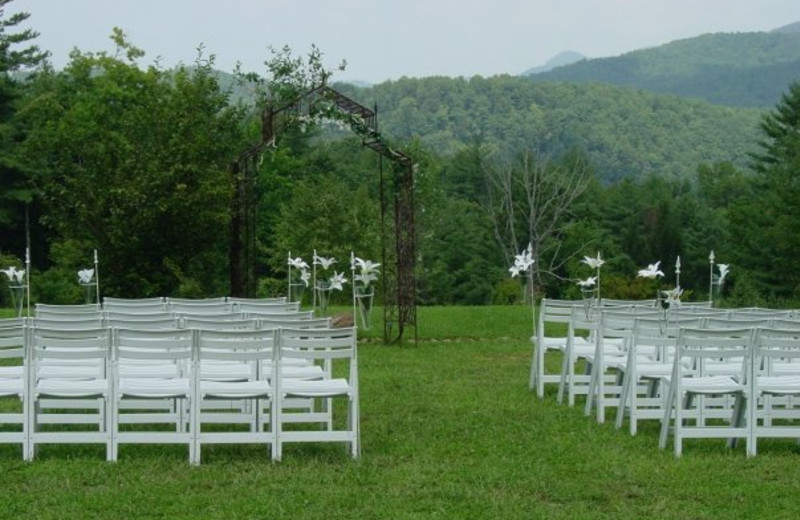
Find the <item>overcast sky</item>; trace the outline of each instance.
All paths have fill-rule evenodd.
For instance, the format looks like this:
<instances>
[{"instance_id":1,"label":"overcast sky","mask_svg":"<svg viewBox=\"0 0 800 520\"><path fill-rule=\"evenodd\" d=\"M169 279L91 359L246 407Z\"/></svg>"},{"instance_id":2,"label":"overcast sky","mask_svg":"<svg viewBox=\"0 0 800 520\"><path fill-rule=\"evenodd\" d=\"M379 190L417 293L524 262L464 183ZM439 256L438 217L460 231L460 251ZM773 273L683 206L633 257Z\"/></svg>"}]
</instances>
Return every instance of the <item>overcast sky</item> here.
<instances>
[{"instance_id":1,"label":"overcast sky","mask_svg":"<svg viewBox=\"0 0 800 520\"><path fill-rule=\"evenodd\" d=\"M264 72L263 62L270 56L268 48L289 45L297 55L305 55L314 43L324 52L326 66L331 69L346 59L347 71L334 74L334 79L376 82L405 77L517 74L543 63L562 51L571 50L590 57L607 57L706 33L767 31L800 20L800 0L225 0L15 0L6 7L6 17L19 10L31 13L28 25L41 34L36 43L53 54L51 60L58 69L64 65L72 48L88 51L113 51L109 36L114 26L122 28L132 43L146 51L144 65L159 59L164 66L194 62L199 44L217 56L216 68L230 72L238 60L246 71Z\"/></svg>"}]
</instances>

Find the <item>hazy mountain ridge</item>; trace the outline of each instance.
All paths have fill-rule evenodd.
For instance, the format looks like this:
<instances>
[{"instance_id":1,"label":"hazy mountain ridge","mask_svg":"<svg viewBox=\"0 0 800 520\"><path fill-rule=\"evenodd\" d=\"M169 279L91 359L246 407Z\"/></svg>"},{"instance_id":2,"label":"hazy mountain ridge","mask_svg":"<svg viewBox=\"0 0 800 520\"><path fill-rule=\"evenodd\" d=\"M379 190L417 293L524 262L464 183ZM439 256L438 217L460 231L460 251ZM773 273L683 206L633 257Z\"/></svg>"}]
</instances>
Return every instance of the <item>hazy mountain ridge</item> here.
<instances>
[{"instance_id":1,"label":"hazy mountain ridge","mask_svg":"<svg viewBox=\"0 0 800 520\"><path fill-rule=\"evenodd\" d=\"M788 25L770 32L704 34L693 38L679 40L654 48L633 51L617 57L586 60L528 76L533 81L597 82L636 87L651 91L705 99L713 103L741 107L770 108L776 104L790 83L800 78L800 23Z\"/></svg>"}]
</instances>

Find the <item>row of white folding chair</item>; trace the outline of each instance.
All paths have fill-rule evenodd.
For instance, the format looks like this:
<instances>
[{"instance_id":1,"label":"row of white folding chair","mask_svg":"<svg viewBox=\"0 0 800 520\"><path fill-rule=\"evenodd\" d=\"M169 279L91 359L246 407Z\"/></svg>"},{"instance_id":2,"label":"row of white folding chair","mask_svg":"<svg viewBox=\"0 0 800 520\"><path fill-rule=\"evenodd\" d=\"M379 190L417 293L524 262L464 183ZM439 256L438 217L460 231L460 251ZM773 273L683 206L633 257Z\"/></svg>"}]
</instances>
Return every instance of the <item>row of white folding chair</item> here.
<instances>
[{"instance_id":1,"label":"row of white folding chair","mask_svg":"<svg viewBox=\"0 0 800 520\"><path fill-rule=\"evenodd\" d=\"M638 316L658 316L660 311L649 307L629 306L597 309L587 313L577 308L573 309L567 334L567 348L564 354L559 382L558 402L562 403L566 395L568 406L574 406L576 397L580 395L587 396L606 380L605 371L610 366L616 367L616 372L624 363L623 357L626 353L628 337L632 328L633 319ZM612 375L608 380L613 386L603 391L619 388L619 382ZM609 331L608 337L601 329L605 315ZM598 409L600 422L604 419L604 405ZM584 366L584 374L577 374L576 370L582 362ZM603 379L599 380L597 374L592 375L596 365L599 371ZM587 414L591 409L591 403L587 403Z\"/></svg>"},{"instance_id":2,"label":"row of white folding chair","mask_svg":"<svg viewBox=\"0 0 800 520\"><path fill-rule=\"evenodd\" d=\"M660 419L662 423L660 446L665 447L670 428L675 432L675 454L681 455L683 439L716 437L731 438L748 438L747 454L755 454L757 439L763 437L800 437L800 427L785 423L774 424L773 419L800 420L800 410L795 405L800 394L800 323L788 319L776 324L783 327L742 326L731 319L729 326L697 327L703 322L666 323L637 318L621 402L625 403L617 418L617 427L621 426L624 413L629 410L631 433L635 435L637 419ZM635 350L639 344L655 344L667 356L647 362L636 361ZM649 381L652 389L663 383L669 390L659 395L655 390L639 403L637 388L639 381ZM745 409L749 417L744 421Z\"/></svg>"},{"instance_id":3,"label":"row of white folding chair","mask_svg":"<svg viewBox=\"0 0 800 520\"><path fill-rule=\"evenodd\" d=\"M578 360L593 356L595 345L593 332L596 327L595 318L601 312L611 312L642 316L658 314L668 320L677 320L702 316L728 321L732 319L730 310L715 309L709 308L704 305L680 307L667 310L658 310L647 301L642 305L639 301L636 305L626 300L614 301L615 305L597 307L594 300L571 301L544 299L541 305L536 333L533 338L534 348L529 384L532 389L536 389L538 396L542 397L544 393L544 383L559 382L558 401L562 402L566 394L570 405L574 405L575 396L585 393L585 388L576 385L585 385L589 379L587 375L574 374L573 370ZM565 354L560 375L545 373L545 355L548 350L558 350ZM567 334L559 336L546 336L545 332L548 325L567 323ZM787 317L789 311L772 311L771 316ZM760 321L766 318L766 312L757 316ZM567 353L567 345L571 341L572 352ZM743 315L737 315L739 320L744 319Z\"/></svg>"},{"instance_id":4,"label":"row of white folding chair","mask_svg":"<svg viewBox=\"0 0 800 520\"><path fill-rule=\"evenodd\" d=\"M686 319L695 321L699 318L677 318L657 310L629 309L624 312L602 309L597 317L591 316L587 319L579 313L573 316L572 335L578 328L587 331L589 336L594 338L594 347L570 347L562 372L561 397L565 386L569 394L569 404L573 404L576 395L587 394L585 413L589 415L595 402L597 403L597 422L604 423L606 407L615 407L619 405L632 341L638 341L634 362L639 362L650 365L656 360L651 347L633 336L635 318L660 318L663 327L670 325L674 326ZM712 316L703 318L697 325L707 328L721 328L767 326L772 322L765 318L749 320L725 318ZM574 367L578 360L584 360L590 373L588 386L584 386L586 377L574 374ZM717 370L724 373L732 369L724 363L717 363ZM648 370L657 368L649 365Z\"/></svg>"},{"instance_id":5,"label":"row of white folding chair","mask_svg":"<svg viewBox=\"0 0 800 520\"><path fill-rule=\"evenodd\" d=\"M23 444L23 458L31 459L39 443L101 443L106 445L108 460L116 460L118 445L128 443L175 443L188 445L192 462L199 463L202 443L270 442L274 459L281 458L281 443L323 441L347 442L354 457L360 453L355 329L290 329L222 331L176 329L147 331L119 329L112 334L109 329L58 331L22 326L0 328L0 355L25 359L24 346L30 343L28 365L36 375L45 360L86 362L83 373L69 372L54 373L47 377L0 378L0 393L22 399L23 411L18 414L4 414L1 419L21 426L21 431L0 436L0 440ZM43 413L39 409L39 401L46 398L68 402L94 400L100 403L94 422L98 426L91 431L72 429L42 430ZM173 424L170 430L137 429L120 431L119 425L136 421L124 420L129 414L121 404L129 400L166 401L177 405L159 409L159 422ZM267 408L258 403L241 409L248 411L237 421L251 425L246 433L226 430L215 433L201 429L203 423L230 423L230 416L206 411L200 404L214 399L251 401L268 400ZM327 425L323 430L287 430L283 414L291 415L295 398L323 400L328 407L320 420ZM284 364L293 367L320 359L326 367L335 359L345 359L350 366L346 377L331 377L330 368L315 372L313 377L275 377ZM253 367L246 375L205 377L201 366L206 361L236 362ZM335 429L328 400L334 397L346 397L348 418L346 426ZM180 367L176 373L131 370L138 363L152 367L155 360L167 367ZM47 422L74 424L71 418L63 416Z\"/></svg>"},{"instance_id":6,"label":"row of white folding chair","mask_svg":"<svg viewBox=\"0 0 800 520\"><path fill-rule=\"evenodd\" d=\"M543 398L545 384L559 384L559 400L563 399L563 372L547 372L546 355L551 350L566 353L568 341L570 337L568 330L573 314L583 312L587 319L597 313L599 309L612 309L616 311L632 313L639 312L652 312L655 308L656 300L635 300L601 299L600 304L594 299L572 300L545 299L541 301L534 335L531 339L534 346L528 387L536 391L538 398ZM592 351L593 340L580 335L573 335L574 348L585 351ZM560 328L564 330L563 334L554 334L550 331L555 328ZM574 404L574 399L570 397L570 402Z\"/></svg>"}]
</instances>

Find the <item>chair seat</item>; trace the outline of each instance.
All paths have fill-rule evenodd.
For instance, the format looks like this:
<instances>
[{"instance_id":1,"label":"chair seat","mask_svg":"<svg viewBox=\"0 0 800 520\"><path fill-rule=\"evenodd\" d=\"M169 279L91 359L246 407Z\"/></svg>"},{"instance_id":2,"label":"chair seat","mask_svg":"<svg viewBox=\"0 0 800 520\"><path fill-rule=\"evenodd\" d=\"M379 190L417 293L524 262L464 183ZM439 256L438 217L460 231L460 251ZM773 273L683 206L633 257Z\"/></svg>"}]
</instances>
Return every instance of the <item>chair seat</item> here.
<instances>
[{"instance_id":1,"label":"chair seat","mask_svg":"<svg viewBox=\"0 0 800 520\"><path fill-rule=\"evenodd\" d=\"M17 396L22 395L24 388L24 382L22 378L14 379L10 378L8 379L0 379L0 397Z\"/></svg>"},{"instance_id":2,"label":"chair seat","mask_svg":"<svg viewBox=\"0 0 800 520\"><path fill-rule=\"evenodd\" d=\"M756 388L762 393L767 394L790 395L800 395L800 376L760 376L756 378Z\"/></svg>"},{"instance_id":3,"label":"chair seat","mask_svg":"<svg viewBox=\"0 0 800 520\"><path fill-rule=\"evenodd\" d=\"M62 397L66 398L89 397L101 396L108 392L108 381L105 379L40 379L36 385L36 393L41 396Z\"/></svg>"},{"instance_id":4,"label":"chair seat","mask_svg":"<svg viewBox=\"0 0 800 520\"><path fill-rule=\"evenodd\" d=\"M37 377L43 379L63 379L86 380L96 379L102 377L103 373L102 368L96 365L88 364L46 364L40 366L37 370Z\"/></svg>"},{"instance_id":5,"label":"chair seat","mask_svg":"<svg viewBox=\"0 0 800 520\"><path fill-rule=\"evenodd\" d=\"M122 396L148 398L188 397L190 393L190 384L188 379L184 378L157 379L149 378L121 378L119 382L119 392Z\"/></svg>"},{"instance_id":6,"label":"chair seat","mask_svg":"<svg viewBox=\"0 0 800 520\"><path fill-rule=\"evenodd\" d=\"M177 365L172 363L145 363L129 362L119 362L118 372L120 377L127 378L140 378L144 377L169 379L179 377L180 373Z\"/></svg>"},{"instance_id":7,"label":"chair seat","mask_svg":"<svg viewBox=\"0 0 800 520\"><path fill-rule=\"evenodd\" d=\"M281 382L281 390L283 394L287 395L303 397L326 397L340 395L346 395L351 393L351 388L346 379L305 380L288 379Z\"/></svg>"},{"instance_id":8,"label":"chair seat","mask_svg":"<svg viewBox=\"0 0 800 520\"><path fill-rule=\"evenodd\" d=\"M680 385L685 393L707 394L729 394L744 391L744 386L733 378L726 376L710 376L706 377L694 377L684 378Z\"/></svg>"},{"instance_id":9,"label":"chair seat","mask_svg":"<svg viewBox=\"0 0 800 520\"><path fill-rule=\"evenodd\" d=\"M0 379L13 379L22 378L24 373L24 366L0 366Z\"/></svg>"},{"instance_id":10,"label":"chair seat","mask_svg":"<svg viewBox=\"0 0 800 520\"><path fill-rule=\"evenodd\" d=\"M209 397L233 399L236 398L247 398L266 397L271 394L271 389L268 382L263 380L255 381L239 381L235 382L227 381L200 381L200 393L205 398Z\"/></svg>"},{"instance_id":11,"label":"chair seat","mask_svg":"<svg viewBox=\"0 0 800 520\"><path fill-rule=\"evenodd\" d=\"M244 381L249 379L253 376L253 371L251 367L244 363L233 361L229 362L218 360L206 361L201 362L201 366L200 375L202 380L230 381Z\"/></svg>"}]
</instances>

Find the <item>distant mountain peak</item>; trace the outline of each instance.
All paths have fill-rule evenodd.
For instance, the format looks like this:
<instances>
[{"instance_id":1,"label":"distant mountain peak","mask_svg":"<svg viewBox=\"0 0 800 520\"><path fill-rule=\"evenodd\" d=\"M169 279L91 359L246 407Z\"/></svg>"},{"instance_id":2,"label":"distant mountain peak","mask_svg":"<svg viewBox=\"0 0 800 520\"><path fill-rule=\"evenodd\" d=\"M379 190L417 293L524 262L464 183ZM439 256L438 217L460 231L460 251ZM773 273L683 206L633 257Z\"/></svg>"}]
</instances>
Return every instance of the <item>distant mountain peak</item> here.
<instances>
[{"instance_id":1,"label":"distant mountain peak","mask_svg":"<svg viewBox=\"0 0 800 520\"><path fill-rule=\"evenodd\" d=\"M582 60L586 59L586 56L571 50L567 50L562 52L551 58L543 65L529 69L522 73L523 76L528 76L530 75L549 71L555 68L575 63Z\"/></svg>"},{"instance_id":2,"label":"distant mountain peak","mask_svg":"<svg viewBox=\"0 0 800 520\"><path fill-rule=\"evenodd\" d=\"M789 24L775 29L770 32L777 33L796 33L800 32L800 22L794 22L796 23Z\"/></svg>"}]
</instances>

